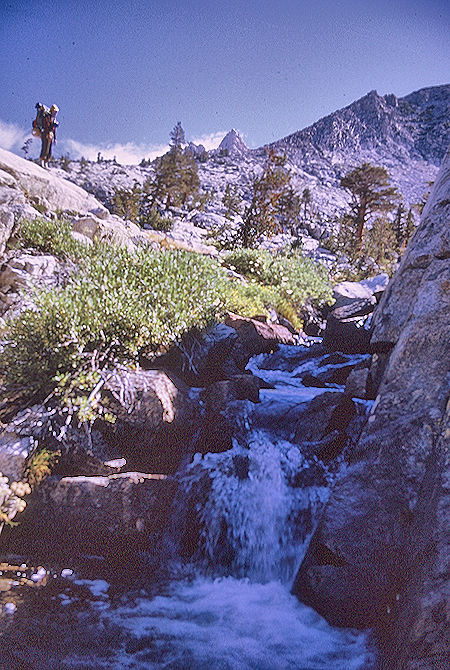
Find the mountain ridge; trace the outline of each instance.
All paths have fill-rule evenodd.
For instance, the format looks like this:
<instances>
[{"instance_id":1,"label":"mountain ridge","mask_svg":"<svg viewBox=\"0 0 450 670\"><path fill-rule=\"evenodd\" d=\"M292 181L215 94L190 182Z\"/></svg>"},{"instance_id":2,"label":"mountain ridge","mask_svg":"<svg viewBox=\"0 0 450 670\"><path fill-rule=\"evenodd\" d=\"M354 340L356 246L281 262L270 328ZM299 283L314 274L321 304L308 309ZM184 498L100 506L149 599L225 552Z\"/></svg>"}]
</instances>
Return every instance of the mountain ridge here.
<instances>
[{"instance_id":1,"label":"mountain ridge","mask_svg":"<svg viewBox=\"0 0 450 670\"><path fill-rule=\"evenodd\" d=\"M311 192L311 209L321 221L338 217L348 208L350 196L340 185L342 177L357 166L367 162L385 167L390 176L392 184L402 194L406 208L422 202L437 174L439 166L450 143L450 84L420 89L400 98L391 93L381 96L374 90L349 105L326 116L309 126L272 143L255 149L249 149L237 130L231 129L217 149L207 152L201 147L189 144L190 151L198 161L198 170L202 188L215 193L215 199L200 217L205 227L215 227L218 215L224 217L222 199L227 183L236 186L245 204L249 202L253 178L262 172L268 149L272 148L286 154L294 188L301 194L306 187ZM110 161L90 162L71 161L69 167L59 175L80 185L110 207L115 188L130 189L135 181L142 185L153 172L152 165L147 161L145 166L121 166Z\"/></svg>"}]
</instances>

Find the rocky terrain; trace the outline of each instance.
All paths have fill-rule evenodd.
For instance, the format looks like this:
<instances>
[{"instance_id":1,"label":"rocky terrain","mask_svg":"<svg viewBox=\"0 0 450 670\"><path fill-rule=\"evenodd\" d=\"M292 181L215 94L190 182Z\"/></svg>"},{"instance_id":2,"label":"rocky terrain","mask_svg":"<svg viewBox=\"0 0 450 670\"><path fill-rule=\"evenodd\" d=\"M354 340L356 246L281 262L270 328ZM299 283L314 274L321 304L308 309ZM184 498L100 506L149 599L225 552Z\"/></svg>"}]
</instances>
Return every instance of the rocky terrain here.
<instances>
[{"instance_id":1,"label":"rocky terrain","mask_svg":"<svg viewBox=\"0 0 450 670\"><path fill-rule=\"evenodd\" d=\"M450 85L445 85L420 90L400 99L392 94L381 96L374 90L347 107L335 112L306 128L264 147L250 150L234 128L226 135L218 149L205 153L189 145L191 150L202 157L198 164L202 187L216 194L215 200L207 206L206 213L197 215L201 226L215 227L226 222L221 199L228 183L236 185L244 201L249 199L249 189L253 176L261 173L267 147L287 155L295 186L301 195L305 187L311 191L311 211L323 220L340 214L348 206L349 196L339 185L340 179L353 168L365 162L386 167L392 182L402 195L407 208L422 201L435 177L450 141ZM117 165L112 161L90 162L70 161L65 171L57 171L60 176L73 181L98 197L102 202L110 203L114 187L132 189L134 181L141 185L152 173L151 165L146 167ZM61 169L53 166L52 171Z\"/></svg>"},{"instance_id":2,"label":"rocky terrain","mask_svg":"<svg viewBox=\"0 0 450 670\"><path fill-rule=\"evenodd\" d=\"M41 403L26 407L2 406L3 425L0 440L0 470L11 480L20 480L37 443L61 452L58 467L29 497L25 512L19 502L30 490L9 489L2 477L0 496L9 520L20 517L20 527L2 530L2 552L76 563L82 559L135 568L144 552L153 574L166 570L175 545L172 526L177 522L177 552L191 563L209 558L221 574L247 577L248 566L270 581L282 547L295 566L313 535L291 590L333 625L375 630L382 670L422 670L445 666L445 576L449 568L444 528L448 517L448 366L450 153L444 158L448 132L449 86L425 89L399 100L374 93L275 145L286 150L300 188L308 186L319 209L326 200L329 214L345 205L346 197L336 184L345 170L365 160L386 166L411 204L443 163L418 227L392 281L381 275L360 283L345 282L334 289L335 303L329 312L323 341L310 341L286 322L229 315L225 323L189 338L157 360L142 360L136 370L117 364L101 388L118 417L114 426L99 420L89 434L80 426L60 426L65 438L56 442L53 408ZM14 247L14 230L18 216L68 216L73 237L87 246L97 239L135 251L142 246L185 248L205 254L217 253L207 244L206 229L224 220L219 207L176 218L171 234L145 230L116 216L105 207L114 185L130 188L136 179L141 185L153 167L123 167L112 162L72 163L47 171L4 150L0 150L0 300L2 316L22 307L27 291L38 284L57 287L65 282L69 268L52 256ZM253 173L262 168L263 150L248 150L233 130L220 149L198 165L204 187L223 191L227 182L236 183L244 194ZM154 644L148 635L135 639L131 654ZM297 543L286 549L291 533Z\"/></svg>"},{"instance_id":3,"label":"rocky terrain","mask_svg":"<svg viewBox=\"0 0 450 670\"><path fill-rule=\"evenodd\" d=\"M385 293L375 315L371 337L373 378L378 388L374 405L354 453L353 464L334 490L295 582L294 591L324 614L332 622L341 625L379 625L384 645L383 667L393 669L438 667L445 662L447 605L445 581L448 574L448 540L445 536L445 527L448 522L448 473L449 421L448 349L449 279L450 154L447 154L421 221L396 274Z\"/></svg>"}]
</instances>

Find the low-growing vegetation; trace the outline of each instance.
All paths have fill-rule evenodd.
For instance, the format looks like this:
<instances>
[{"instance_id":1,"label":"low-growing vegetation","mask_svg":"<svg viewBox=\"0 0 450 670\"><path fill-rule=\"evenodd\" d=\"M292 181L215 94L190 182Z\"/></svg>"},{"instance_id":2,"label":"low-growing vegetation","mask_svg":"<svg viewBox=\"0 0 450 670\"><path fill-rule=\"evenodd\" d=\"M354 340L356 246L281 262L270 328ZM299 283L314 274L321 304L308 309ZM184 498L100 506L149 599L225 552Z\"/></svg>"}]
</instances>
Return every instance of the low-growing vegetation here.
<instances>
[{"instance_id":1,"label":"low-growing vegetation","mask_svg":"<svg viewBox=\"0 0 450 670\"><path fill-rule=\"evenodd\" d=\"M89 422L99 415L112 419L102 401L100 391L109 370L117 364L137 365L141 356L157 356L179 341L184 333L193 328L202 329L232 310L246 316L264 313L271 306L293 320L299 319L302 307L308 302L322 303L331 296L324 270L297 254L275 254L253 250L240 250L226 256L224 264L245 276L247 282L231 277L217 260L186 251L143 248L132 252L120 247L99 243L87 246L73 239L69 222L41 220L21 222L17 237L21 244L75 263L76 268L65 285L51 289L36 289L33 295L33 306L22 311L20 316L7 321L6 345L0 356L0 368L5 395L24 388L29 399L53 398L81 420Z\"/></svg>"},{"instance_id":2,"label":"low-growing vegetation","mask_svg":"<svg viewBox=\"0 0 450 670\"><path fill-rule=\"evenodd\" d=\"M227 265L250 280L266 290L266 296L271 298L273 307L281 314L292 320L297 321L294 325L300 325L298 320L304 307L309 303L319 307L331 300L332 293L326 270L309 259L305 258L297 251L278 253L274 254L268 251L249 249L239 249L226 255L225 260Z\"/></svg>"}]
</instances>

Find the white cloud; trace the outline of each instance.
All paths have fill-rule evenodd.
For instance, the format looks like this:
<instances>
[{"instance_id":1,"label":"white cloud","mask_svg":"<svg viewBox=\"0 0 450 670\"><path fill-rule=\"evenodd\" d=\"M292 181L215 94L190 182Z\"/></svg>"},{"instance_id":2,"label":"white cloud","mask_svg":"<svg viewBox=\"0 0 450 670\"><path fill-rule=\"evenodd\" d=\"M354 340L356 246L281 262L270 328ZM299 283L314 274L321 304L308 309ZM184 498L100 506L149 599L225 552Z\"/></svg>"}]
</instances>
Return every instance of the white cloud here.
<instances>
[{"instance_id":1,"label":"white cloud","mask_svg":"<svg viewBox=\"0 0 450 670\"><path fill-rule=\"evenodd\" d=\"M143 158L148 159L153 159L167 152L170 146L166 145L152 145L136 144L132 142L109 144L86 144L71 139L67 139L62 142L65 150L75 159L83 157L89 160L96 160L99 151L104 159L112 159L115 157L118 162L125 165L130 164L139 164Z\"/></svg>"},{"instance_id":2,"label":"white cloud","mask_svg":"<svg viewBox=\"0 0 450 670\"><path fill-rule=\"evenodd\" d=\"M195 144L202 144L208 152L209 150L217 148L222 140L224 138L228 131L218 131L213 133L207 134L193 139L192 142Z\"/></svg>"},{"instance_id":3,"label":"white cloud","mask_svg":"<svg viewBox=\"0 0 450 670\"><path fill-rule=\"evenodd\" d=\"M18 152L27 138L32 136L29 132L12 123L7 123L0 120L0 146L6 150Z\"/></svg>"},{"instance_id":4,"label":"white cloud","mask_svg":"<svg viewBox=\"0 0 450 670\"><path fill-rule=\"evenodd\" d=\"M89 160L96 160L99 152L105 159L111 159L115 157L118 162L125 165L130 164L139 164L142 158L153 160L167 152L170 148L168 144L138 144L133 142L119 143L107 143L91 144L60 136L54 152L56 156L67 153L74 159L78 159L83 156ZM0 146L6 149L19 154L25 140L33 135L15 124L0 121ZM227 131L217 131L191 139L196 144L202 144L206 150L217 148ZM40 149L40 141L35 138L38 144Z\"/></svg>"},{"instance_id":5,"label":"white cloud","mask_svg":"<svg viewBox=\"0 0 450 670\"><path fill-rule=\"evenodd\" d=\"M152 160L166 153L170 148L168 144L162 145L154 145L138 144L131 142L110 144L86 144L70 139L66 139L61 142L67 152L75 159L83 157L89 160L96 160L99 151L104 159L112 159L115 157L118 162L125 165L130 164L139 164L143 158ZM226 134L225 130L203 135L192 140L196 144L202 144L207 151L217 147Z\"/></svg>"}]
</instances>

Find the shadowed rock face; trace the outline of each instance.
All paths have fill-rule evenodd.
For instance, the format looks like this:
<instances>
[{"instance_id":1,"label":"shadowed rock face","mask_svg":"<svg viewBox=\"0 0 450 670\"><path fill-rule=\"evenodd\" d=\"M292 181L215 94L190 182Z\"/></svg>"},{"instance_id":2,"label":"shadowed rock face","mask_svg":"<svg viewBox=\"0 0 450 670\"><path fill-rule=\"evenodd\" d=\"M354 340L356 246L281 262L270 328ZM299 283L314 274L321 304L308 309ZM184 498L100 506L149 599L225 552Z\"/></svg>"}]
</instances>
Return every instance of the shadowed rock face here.
<instances>
[{"instance_id":1,"label":"shadowed rock face","mask_svg":"<svg viewBox=\"0 0 450 670\"><path fill-rule=\"evenodd\" d=\"M358 445L359 459L335 488L295 581L293 591L335 625L376 626L381 640L381 666L393 670L399 668L423 668L444 666L444 576L446 568L444 530L446 500L444 484L449 438L448 420L449 320L450 309L449 230L450 208L450 153L446 158L417 230L396 275L386 291L375 315L371 341L372 349L381 353L391 350L371 413Z\"/></svg>"}]
</instances>

